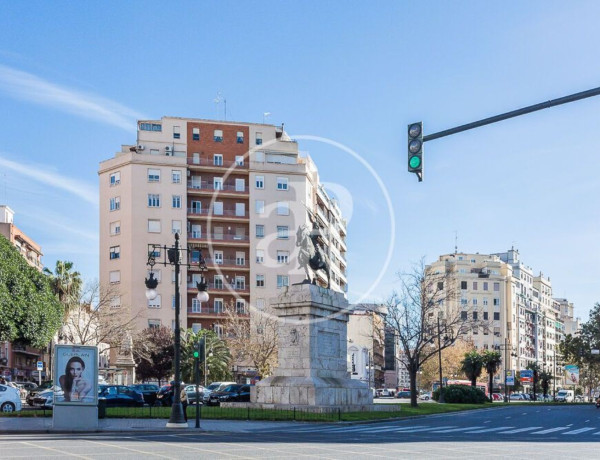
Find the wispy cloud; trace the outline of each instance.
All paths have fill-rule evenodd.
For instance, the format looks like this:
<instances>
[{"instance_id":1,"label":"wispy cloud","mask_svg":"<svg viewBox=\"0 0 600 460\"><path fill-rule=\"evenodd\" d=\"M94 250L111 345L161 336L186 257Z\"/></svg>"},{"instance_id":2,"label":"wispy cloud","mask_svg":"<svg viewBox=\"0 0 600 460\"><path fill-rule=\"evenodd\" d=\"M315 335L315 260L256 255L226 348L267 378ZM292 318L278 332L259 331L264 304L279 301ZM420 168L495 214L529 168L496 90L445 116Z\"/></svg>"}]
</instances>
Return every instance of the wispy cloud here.
<instances>
[{"instance_id":1,"label":"wispy cloud","mask_svg":"<svg viewBox=\"0 0 600 460\"><path fill-rule=\"evenodd\" d=\"M92 119L118 127L128 131L135 130L136 119L148 118L131 109L108 99L63 87L45 80L32 74L6 66L0 64L0 90L14 98L24 100L74 114L82 117Z\"/></svg>"},{"instance_id":2,"label":"wispy cloud","mask_svg":"<svg viewBox=\"0 0 600 460\"><path fill-rule=\"evenodd\" d=\"M48 172L49 166L43 166L31 165L15 162L7 159L0 156L0 168L6 168L39 182L68 192L79 197L93 205L98 206L98 190L86 183L52 172Z\"/></svg>"}]
</instances>

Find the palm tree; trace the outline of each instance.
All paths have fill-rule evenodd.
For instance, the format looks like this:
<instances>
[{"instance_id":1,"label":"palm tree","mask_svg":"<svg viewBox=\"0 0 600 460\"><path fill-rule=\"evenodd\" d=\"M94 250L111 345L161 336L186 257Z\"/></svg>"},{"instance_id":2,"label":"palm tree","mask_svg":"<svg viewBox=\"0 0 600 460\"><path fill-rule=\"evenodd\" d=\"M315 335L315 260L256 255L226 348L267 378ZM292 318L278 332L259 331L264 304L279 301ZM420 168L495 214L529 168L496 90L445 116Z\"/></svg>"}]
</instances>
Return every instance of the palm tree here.
<instances>
[{"instance_id":1,"label":"palm tree","mask_svg":"<svg viewBox=\"0 0 600 460\"><path fill-rule=\"evenodd\" d=\"M482 358L483 366L484 366L489 376L488 388L489 396L490 400L493 401L492 395L493 391L493 376L498 370L502 362L501 353L498 351L491 351L487 350L483 353Z\"/></svg>"},{"instance_id":2,"label":"palm tree","mask_svg":"<svg viewBox=\"0 0 600 460\"><path fill-rule=\"evenodd\" d=\"M181 332L181 358L182 380L191 383L194 379L194 362L193 353L195 345L199 341L201 337L205 337L205 344L207 367L207 375L205 380L209 383L212 381L219 381L231 379L231 363L232 359L231 354L224 340L220 339L216 333L210 330L203 329L195 333L190 329ZM204 374L204 366L201 366L200 373Z\"/></svg>"},{"instance_id":3,"label":"palm tree","mask_svg":"<svg viewBox=\"0 0 600 460\"><path fill-rule=\"evenodd\" d=\"M51 278L51 285L60 302L65 306L65 317L67 316L71 307L76 303L78 303L83 283L79 272L73 271L73 263L68 261L57 261L55 268L54 273L47 268L43 268L43 273Z\"/></svg>"},{"instance_id":4,"label":"palm tree","mask_svg":"<svg viewBox=\"0 0 600 460\"><path fill-rule=\"evenodd\" d=\"M483 364L482 357L476 350L472 350L464 355L465 356L461 363L461 369L467 377L471 382L471 386L475 387L477 380L481 374L483 369Z\"/></svg>"}]
</instances>

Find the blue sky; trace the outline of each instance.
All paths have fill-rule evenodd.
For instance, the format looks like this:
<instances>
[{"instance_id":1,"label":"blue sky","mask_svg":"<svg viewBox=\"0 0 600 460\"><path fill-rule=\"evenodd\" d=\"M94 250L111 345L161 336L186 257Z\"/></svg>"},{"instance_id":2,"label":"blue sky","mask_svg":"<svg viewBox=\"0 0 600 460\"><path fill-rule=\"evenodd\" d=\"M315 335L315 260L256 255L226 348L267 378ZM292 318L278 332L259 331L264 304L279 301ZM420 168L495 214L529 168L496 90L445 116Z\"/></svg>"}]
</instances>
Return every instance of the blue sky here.
<instances>
[{"instance_id":1,"label":"blue sky","mask_svg":"<svg viewBox=\"0 0 600 460\"><path fill-rule=\"evenodd\" d=\"M600 96L426 143L424 183L406 171L406 125L422 119L427 134L525 106L600 86L600 3L544 1L246 2L62 2L2 2L0 12L0 200L16 210L16 224L43 246L45 265L53 267L57 259L73 260L86 279L97 278L98 254L97 170L99 162L113 156L122 144L135 143L135 119L168 116L224 118L223 104L213 103L219 92L227 101L227 120L262 122L264 112L270 112L267 122L284 123L291 136L316 136L344 146L357 156L326 142L301 140L300 147L315 159L323 181L340 191L350 219L348 241L350 300L355 300L367 291L372 300L384 299L396 286L396 274L424 257L428 263L454 250L456 234L460 251L487 253L518 248L525 264L551 278L555 297L568 297L584 319L593 303L600 301L599 191ZM392 201L393 218L388 211L386 192Z\"/></svg>"}]
</instances>

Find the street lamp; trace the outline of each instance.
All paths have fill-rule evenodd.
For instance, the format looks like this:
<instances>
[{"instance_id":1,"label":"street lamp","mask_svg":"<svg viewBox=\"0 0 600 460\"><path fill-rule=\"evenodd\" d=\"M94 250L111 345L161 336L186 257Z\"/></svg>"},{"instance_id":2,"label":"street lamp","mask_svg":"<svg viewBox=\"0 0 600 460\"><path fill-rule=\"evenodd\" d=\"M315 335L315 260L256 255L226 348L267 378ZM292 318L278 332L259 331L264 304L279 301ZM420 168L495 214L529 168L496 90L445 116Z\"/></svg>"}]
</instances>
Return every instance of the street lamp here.
<instances>
[{"instance_id":1,"label":"street lamp","mask_svg":"<svg viewBox=\"0 0 600 460\"><path fill-rule=\"evenodd\" d=\"M149 300L153 300L157 295L158 280L154 277L153 266L158 263L164 266L172 264L175 268L175 303L174 358L175 375L173 400L170 418L166 426L168 428L183 428L188 427L183 411L180 392L181 380L180 358L181 350L180 305L180 294L179 290L180 274L180 269L181 265L198 267L203 274L207 269L205 262L200 251L197 263L189 263L189 252L192 250L188 248L180 248L179 241L179 234L175 232L175 242L174 246L170 247L158 245L150 245L147 264L150 268L149 277L145 279L145 284L147 289L146 296ZM204 302L208 301L208 294L206 291L206 286L203 275L200 283L197 283L198 292L197 297L199 301ZM182 263L181 258L181 251L186 252L186 263ZM164 254L162 261L156 261L157 253Z\"/></svg>"},{"instance_id":2,"label":"street lamp","mask_svg":"<svg viewBox=\"0 0 600 460\"><path fill-rule=\"evenodd\" d=\"M438 345L438 350L439 370L440 388L439 403L445 403L443 389L442 365L441 342L440 317L441 318L443 314L442 311L438 312L437 321Z\"/></svg>"}]
</instances>

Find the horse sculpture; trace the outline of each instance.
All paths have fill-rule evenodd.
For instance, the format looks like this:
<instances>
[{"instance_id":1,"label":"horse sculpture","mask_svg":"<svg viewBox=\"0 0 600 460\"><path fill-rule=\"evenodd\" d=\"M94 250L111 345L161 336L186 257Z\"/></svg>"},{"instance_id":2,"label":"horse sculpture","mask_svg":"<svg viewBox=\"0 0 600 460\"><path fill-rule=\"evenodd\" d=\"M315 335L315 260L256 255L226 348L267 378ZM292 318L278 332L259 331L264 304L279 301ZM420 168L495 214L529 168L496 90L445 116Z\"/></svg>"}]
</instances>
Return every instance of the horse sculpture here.
<instances>
[{"instance_id":1,"label":"horse sculpture","mask_svg":"<svg viewBox=\"0 0 600 460\"><path fill-rule=\"evenodd\" d=\"M314 282L310 274L309 268L315 271L319 270L323 270L327 277L327 288L330 288L330 270L329 261L324 251L321 247L318 241L318 237L320 233L320 228L315 218L311 218L313 228L306 224L301 225L298 229L297 234L296 246L300 247L298 258L300 266L305 270L308 282Z\"/></svg>"}]
</instances>

